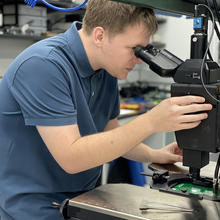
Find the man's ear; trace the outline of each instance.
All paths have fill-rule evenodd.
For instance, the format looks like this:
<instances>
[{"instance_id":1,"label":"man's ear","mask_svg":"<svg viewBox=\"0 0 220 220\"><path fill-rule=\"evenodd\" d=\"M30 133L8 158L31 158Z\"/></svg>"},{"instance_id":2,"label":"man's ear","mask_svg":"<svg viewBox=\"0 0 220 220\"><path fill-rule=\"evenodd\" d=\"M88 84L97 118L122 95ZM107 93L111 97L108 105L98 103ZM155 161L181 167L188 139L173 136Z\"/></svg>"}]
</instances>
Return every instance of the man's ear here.
<instances>
[{"instance_id":1,"label":"man's ear","mask_svg":"<svg viewBox=\"0 0 220 220\"><path fill-rule=\"evenodd\" d=\"M95 29L94 27L93 34L93 41L97 47L101 47L102 46L104 41L106 37L106 33L107 34L103 27L96 27Z\"/></svg>"}]
</instances>

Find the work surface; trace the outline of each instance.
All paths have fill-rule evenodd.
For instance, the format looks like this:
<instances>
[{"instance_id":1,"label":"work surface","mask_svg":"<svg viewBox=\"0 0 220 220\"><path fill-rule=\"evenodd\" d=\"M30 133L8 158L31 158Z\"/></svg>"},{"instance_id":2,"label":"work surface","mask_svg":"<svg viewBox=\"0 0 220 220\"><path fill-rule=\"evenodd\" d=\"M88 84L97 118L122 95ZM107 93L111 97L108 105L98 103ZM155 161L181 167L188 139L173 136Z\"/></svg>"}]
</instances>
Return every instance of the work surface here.
<instances>
[{"instance_id":1,"label":"work surface","mask_svg":"<svg viewBox=\"0 0 220 220\"><path fill-rule=\"evenodd\" d=\"M91 220L126 219L131 220L137 219L166 220L164 219L172 220L220 220L220 202L214 202L207 200L199 200L195 198L190 198L163 192L145 187L141 187L128 184L106 184L72 199L69 202L69 211L72 217L82 220ZM152 202L156 202L183 207L184 208L193 209L193 212L169 211L148 209L150 210L142 212L140 208L142 204L145 200ZM210 162L210 164L203 169L201 173L203 175L212 177L214 172L215 164L214 162ZM165 169L171 170L179 173L179 168L184 168L178 164L178 166L170 167L170 165L165 165ZM187 171L185 168L183 172ZM178 170L174 169L178 168Z\"/></svg>"},{"instance_id":2,"label":"work surface","mask_svg":"<svg viewBox=\"0 0 220 220\"><path fill-rule=\"evenodd\" d=\"M109 218L101 217L96 219L128 219L130 220L139 219L166 220L164 219L173 220L220 220L220 203L210 201L206 200L198 200L194 198L190 198L182 197L176 195L165 193L145 187L141 187L127 184L106 184L91 191L81 195L69 201L69 206L76 207L86 210L94 211L113 217ZM187 212L173 211L171 212L154 210L144 211L139 210L140 206L143 201L144 200L163 203L180 206L185 208L189 208L195 210L192 212ZM82 219L91 220L95 219L89 213L85 213L84 217L80 215L76 215L77 219Z\"/></svg>"}]
</instances>

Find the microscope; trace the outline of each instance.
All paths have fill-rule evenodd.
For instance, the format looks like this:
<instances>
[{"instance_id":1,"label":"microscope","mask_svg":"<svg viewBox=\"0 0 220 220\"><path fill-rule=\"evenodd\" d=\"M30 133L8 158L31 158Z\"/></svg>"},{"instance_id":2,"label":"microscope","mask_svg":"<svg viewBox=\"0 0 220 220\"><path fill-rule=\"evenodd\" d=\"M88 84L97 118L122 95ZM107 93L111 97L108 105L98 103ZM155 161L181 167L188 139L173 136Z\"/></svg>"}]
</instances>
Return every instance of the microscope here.
<instances>
[{"instance_id":1,"label":"microscope","mask_svg":"<svg viewBox=\"0 0 220 220\"><path fill-rule=\"evenodd\" d=\"M189 167L189 173L185 174L172 174L167 171L161 172L155 172L152 177L151 187L163 191L180 194L187 196L195 196L199 198L204 198L216 201L220 201L220 196L218 184L218 177L220 157L217 162L214 177L210 178L200 176L200 169L209 164L209 152L216 153L220 151L220 68L218 64L214 62L209 51L210 41L208 43L208 21L210 17L213 23L213 33L215 24L213 13L211 9L217 5L213 4L207 5L203 4L199 4L195 6L194 22L193 25L194 32L191 38L191 50L190 59L183 61L165 49L161 50L157 49L151 45L144 47L138 46L135 50L135 55L148 64L150 69L162 77L172 77L175 83L171 84L171 96L179 96L192 95L203 96L207 103L212 104L213 108L208 114L208 118L202 122L198 127L186 130L176 131L175 134L178 145L183 151L183 166ZM210 192L207 194L199 193L193 194L192 187L201 191L205 190Z\"/></svg>"}]
</instances>

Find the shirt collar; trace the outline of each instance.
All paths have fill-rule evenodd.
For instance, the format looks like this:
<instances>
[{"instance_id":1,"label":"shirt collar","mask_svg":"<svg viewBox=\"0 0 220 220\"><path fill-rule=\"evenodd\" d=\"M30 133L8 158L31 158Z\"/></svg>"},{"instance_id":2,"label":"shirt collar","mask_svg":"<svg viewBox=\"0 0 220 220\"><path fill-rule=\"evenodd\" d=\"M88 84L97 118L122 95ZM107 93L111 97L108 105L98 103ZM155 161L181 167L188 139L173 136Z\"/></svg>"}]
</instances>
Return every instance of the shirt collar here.
<instances>
[{"instance_id":1,"label":"shirt collar","mask_svg":"<svg viewBox=\"0 0 220 220\"><path fill-rule=\"evenodd\" d=\"M79 74L83 77L88 77L96 73L98 71L94 71L91 66L89 62L88 57L84 48L83 44L79 35L78 30L80 30L82 26L82 23L80 22L74 22L70 28L65 32L65 34L67 38L68 45L74 58L76 62L75 65L77 65L77 66L79 70Z\"/></svg>"}]
</instances>

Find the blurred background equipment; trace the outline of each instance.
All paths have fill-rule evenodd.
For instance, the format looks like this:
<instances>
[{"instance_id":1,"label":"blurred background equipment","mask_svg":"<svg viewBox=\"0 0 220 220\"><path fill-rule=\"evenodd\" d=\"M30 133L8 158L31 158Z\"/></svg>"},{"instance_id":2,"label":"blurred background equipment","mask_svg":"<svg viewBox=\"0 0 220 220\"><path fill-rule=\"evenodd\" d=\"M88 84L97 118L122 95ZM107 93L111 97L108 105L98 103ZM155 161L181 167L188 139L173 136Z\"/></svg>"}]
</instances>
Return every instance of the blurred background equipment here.
<instances>
[{"instance_id":1,"label":"blurred background equipment","mask_svg":"<svg viewBox=\"0 0 220 220\"><path fill-rule=\"evenodd\" d=\"M47 9L44 7L40 6L36 7L31 10L28 9L24 4L16 3L8 3L8 2L3 4L2 8L3 16L3 24L4 28L6 31L6 33L17 34L24 34L41 35L42 33L47 31ZM26 24L26 29L25 31L23 30L25 26ZM16 30L16 32L12 30L12 29Z\"/></svg>"}]
</instances>

